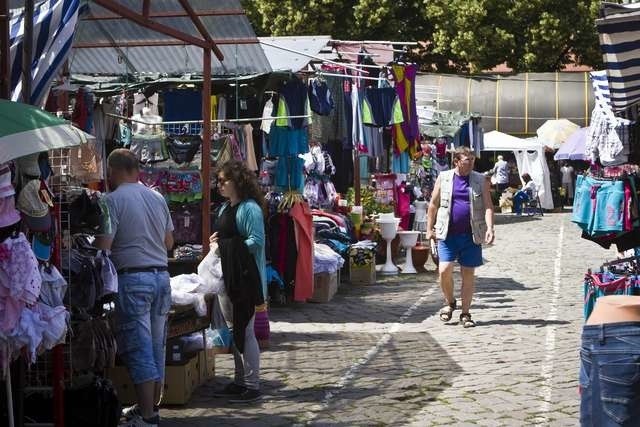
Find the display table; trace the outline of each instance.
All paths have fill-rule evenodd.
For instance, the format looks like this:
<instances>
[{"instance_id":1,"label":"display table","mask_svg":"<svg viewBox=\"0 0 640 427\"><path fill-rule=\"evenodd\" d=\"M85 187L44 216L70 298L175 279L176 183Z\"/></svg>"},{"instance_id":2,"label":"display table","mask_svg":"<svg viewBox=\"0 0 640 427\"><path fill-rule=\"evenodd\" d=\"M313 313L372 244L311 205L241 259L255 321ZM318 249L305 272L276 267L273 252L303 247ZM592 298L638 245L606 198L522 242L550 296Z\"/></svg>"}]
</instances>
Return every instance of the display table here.
<instances>
[{"instance_id":1,"label":"display table","mask_svg":"<svg viewBox=\"0 0 640 427\"><path fill-rule=\"evenodd\" d=\"M215 298L215 294L206 294L205 299L207 306L207 314L204 316L199 316L194 307L190 305L172 305L171 309L168 316L168 330L167 339L175 338L197 332L202 331L204 336L204 330L211 326L212 316L212 308Z\"/></svg>"}]
</instances>

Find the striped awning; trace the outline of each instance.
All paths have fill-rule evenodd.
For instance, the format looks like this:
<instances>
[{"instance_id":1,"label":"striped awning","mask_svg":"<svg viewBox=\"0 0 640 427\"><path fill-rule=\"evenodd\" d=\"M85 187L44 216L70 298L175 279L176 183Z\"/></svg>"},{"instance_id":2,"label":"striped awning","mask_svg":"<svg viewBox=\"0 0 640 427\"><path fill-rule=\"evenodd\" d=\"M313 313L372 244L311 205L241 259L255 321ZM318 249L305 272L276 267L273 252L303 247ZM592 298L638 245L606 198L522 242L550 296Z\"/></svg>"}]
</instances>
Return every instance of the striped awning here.
<instances>
[{"instance_id":1,"label":"striped awning","mask_svg":"<svg viewBox=\"0 0 640 427\"><path fill-rule=\"evenodd\" d=\"M31 68L32 80L32 91L29 103L33 105L41 105L46 97L51 83L64 63L70 51L76 27L80 5L80 0L46 0L35 5L33 17L33 59ZM24 22L24 9L11 9L10 30L11 84L12 91L11 98L15 102L22 99L22 86L21 73L23 57Z\"/></svg>"},{"instance_id":2,"label":"striped awning","mask_svg":"<svg viewBox=\"0 0 640 427\"><path fill-rule=\"evenodd\" d=\"M613 111L622 111L633 105L640 103L640 11L638 3L627 5L615 5L604 3L601 8L601 18L596 21L603 58L606 69L606 80L610 94L610 104Z\"/></svg>"}]
</instances>

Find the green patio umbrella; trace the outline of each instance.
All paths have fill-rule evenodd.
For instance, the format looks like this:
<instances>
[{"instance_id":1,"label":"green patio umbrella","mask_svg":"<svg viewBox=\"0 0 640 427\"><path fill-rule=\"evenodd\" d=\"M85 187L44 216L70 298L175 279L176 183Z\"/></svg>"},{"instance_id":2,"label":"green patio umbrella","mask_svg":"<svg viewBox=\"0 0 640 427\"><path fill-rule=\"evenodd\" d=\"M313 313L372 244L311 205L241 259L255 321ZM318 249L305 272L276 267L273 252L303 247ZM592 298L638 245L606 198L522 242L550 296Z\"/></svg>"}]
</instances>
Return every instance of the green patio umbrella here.
<instances>
[{"instance_id":1,"label":"green patio umbrella","mask_svg":"<svg viewBox=\"0 0 640 427\"><path fill-rule=\"evenodd\" d=\"M16 102L0 99L0 164L26 155L58 148L64 148L79 145L95 137L75 127L68 122L34 106Z\"/></svg>"}]
</instances>

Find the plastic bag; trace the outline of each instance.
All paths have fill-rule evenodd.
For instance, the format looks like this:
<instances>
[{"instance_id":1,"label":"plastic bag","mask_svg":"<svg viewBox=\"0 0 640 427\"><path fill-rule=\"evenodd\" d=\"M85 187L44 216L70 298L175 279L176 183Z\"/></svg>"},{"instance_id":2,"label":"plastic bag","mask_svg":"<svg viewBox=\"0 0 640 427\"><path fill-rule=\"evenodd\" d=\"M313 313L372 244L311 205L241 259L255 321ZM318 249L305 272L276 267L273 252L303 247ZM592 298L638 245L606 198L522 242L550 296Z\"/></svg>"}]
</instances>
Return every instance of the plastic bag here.
<instances>
[{"instance_id":1,"label":"plastic bag","mask_svg":"<svg viewBox=\"0 0 640 427\"><path fill-rule=\"evenodd\" d=\"M171 298L173 304L180 305L193 305L196 311L199 316L205 316L207 313L207 307L205 299L203 294L195 293L190 293L172 289Z\"/></svg>"},{"instance_id":2,"label":"plastic bag","mask_svg":"<svg viewBox=\"0 0 640 427\"><path fill-rule=\"evenodd\" d=\"M224 282L222 272L221 260L217 250L218 249L217 245L212 245L208 253L197 267L197 271L203 285L197 289L198 292L207 293L219 294L224 292Z\"/></svg>"},{"instance_id":3,"label":"plastic bag","mask_svg":"<svg viewBox=\"0 0 640 427\"><path fill-rule=\"evenodd\" d=\"M118 278L116 269L109 257L110 255L110 251L105 251L99 250L97 256L97 258L101 261L100 272L103 282L103 291L101 297L107 294L114 293L118 293Z\"/></svg>"}]
</instances>

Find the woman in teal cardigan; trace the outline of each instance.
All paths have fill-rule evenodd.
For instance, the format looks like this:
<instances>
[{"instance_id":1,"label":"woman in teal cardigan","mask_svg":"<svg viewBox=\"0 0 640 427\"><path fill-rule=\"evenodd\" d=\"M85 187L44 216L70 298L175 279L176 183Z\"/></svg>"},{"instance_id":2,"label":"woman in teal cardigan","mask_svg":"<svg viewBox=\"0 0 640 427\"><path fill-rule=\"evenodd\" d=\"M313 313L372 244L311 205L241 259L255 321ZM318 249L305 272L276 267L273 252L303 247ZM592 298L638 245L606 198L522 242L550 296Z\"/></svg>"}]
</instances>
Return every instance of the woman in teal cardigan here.
<instances>
[{"instance_id":1,"label":"woman in teal cardigan","mask_svg":"<svg viewBox=\"0 0 640 427\"><path fill-rule=\"evenodd\" d=\"M265 202L254 172L250 171L243 162L232 160L223 164L217 172L217 183L219 194L228 200L222 206L216 219L215 231L210 237L210 244L224 243L226 239L243 239L249 253L254 260L259 273L260 283L243 283L242 287L254 285L259 289L251 288L246 292L262 292L261 298L267 301L264 214ZM244 342L238 347L233 345L235 368L235 380L213 396L219 397L229 397L231 403L246 403L258 400L262 397L259 386L259 349L254 330L255 312L247 314L244 320L249 322L244 331ZM238 306L234 307L228 294L218 296L221 309L227 323L233 325L233 319L238 313Z\"/></svg>"}]
</instances>

